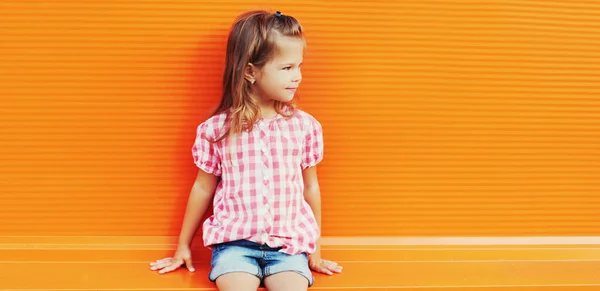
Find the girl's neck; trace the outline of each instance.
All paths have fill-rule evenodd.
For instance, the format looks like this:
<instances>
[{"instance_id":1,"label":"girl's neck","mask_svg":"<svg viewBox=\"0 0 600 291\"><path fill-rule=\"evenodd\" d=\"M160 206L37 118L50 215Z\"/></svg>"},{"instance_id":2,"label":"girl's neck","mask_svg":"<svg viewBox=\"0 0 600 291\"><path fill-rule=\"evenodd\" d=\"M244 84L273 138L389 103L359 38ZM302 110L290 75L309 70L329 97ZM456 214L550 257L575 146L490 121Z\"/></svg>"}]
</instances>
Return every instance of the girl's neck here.
<instances>
[{"instance_id":1,"label":"girl's neck","mask_svg":"<svg viewBox=\"0 0 600 291\"><path fill-rule=\"evenodd\" d=\"M269 100L271 101L263 102L259 105L260 109L260 117L266 119L270 119L274 117L278 114L276 110L275 111L274 100Z\"/></svg>"}]
</instances>

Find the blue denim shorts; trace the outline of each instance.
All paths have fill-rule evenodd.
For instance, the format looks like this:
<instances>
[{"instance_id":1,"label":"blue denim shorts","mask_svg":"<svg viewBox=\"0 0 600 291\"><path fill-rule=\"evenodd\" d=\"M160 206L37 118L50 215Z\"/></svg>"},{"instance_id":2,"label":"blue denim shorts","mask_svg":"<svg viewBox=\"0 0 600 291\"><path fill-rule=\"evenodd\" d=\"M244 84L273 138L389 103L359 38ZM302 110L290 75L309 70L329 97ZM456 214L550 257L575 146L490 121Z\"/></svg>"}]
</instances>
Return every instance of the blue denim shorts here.
<instances>
[{"instance_id":1,"label":"blue denim shorts","mask_svg":"<svg viewBox=\"0 0 600 291\"><path fill-rule=\"evenodd\" d=\"M267 276L286 271L293 271L305 277L308 281L308 286L312 286L314 281L308 262L308 257L305 253L296 255L290 255L285 253L279 252L280 248L272 248L267 245L263 245L245 240L235 241L213 245L211 265L212 269L209 273L209 280L214 283L218 277L227 273L234 272L245 272L257 276L262 283Z\"/></svg>"}]
</instances>

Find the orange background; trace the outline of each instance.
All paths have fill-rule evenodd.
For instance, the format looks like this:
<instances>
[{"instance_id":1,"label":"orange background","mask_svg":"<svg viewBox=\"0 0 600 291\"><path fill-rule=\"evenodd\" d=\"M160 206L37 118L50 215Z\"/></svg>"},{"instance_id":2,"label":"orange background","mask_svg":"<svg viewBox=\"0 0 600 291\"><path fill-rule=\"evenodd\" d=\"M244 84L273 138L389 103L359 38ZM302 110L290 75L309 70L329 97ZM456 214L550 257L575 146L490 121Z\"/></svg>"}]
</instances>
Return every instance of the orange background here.
<instances>
[{"instance_id":1,"label":"orange background","mask_svg":"<svg viewBox=\"0 0 600 291\"><path fill-rule=\"evenodd\" d=\"M600 5L581 1L302 1L142 1L116 1L1 1L0 13L0 235L177 235L191 184L197 172L190 155L196 127L216 107L219 96L226 33L235 16L248 9L271 8L296 16L306 29L308 44L299 106L319 119L325 129L326 157L319 170L323 197L323 235L328 236L427 236L600 235Z\"/></svg>"}]
</instances>

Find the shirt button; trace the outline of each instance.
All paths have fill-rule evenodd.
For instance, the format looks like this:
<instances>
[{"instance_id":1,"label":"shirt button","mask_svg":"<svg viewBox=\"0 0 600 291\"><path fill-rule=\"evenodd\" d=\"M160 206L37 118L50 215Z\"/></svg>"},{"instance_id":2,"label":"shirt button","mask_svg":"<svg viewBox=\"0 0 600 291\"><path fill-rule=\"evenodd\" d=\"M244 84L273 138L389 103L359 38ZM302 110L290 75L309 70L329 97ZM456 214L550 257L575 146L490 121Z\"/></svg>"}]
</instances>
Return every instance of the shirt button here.
<instances>
[{"instance_id":1,"label":"shirt button","mask_svg":"<svg viewBox=\"0 0 600 291\"><path fill-rule=\"evenodd\" d=\"M265 182L266 181L268 180L268 176L265 175L264 178Z\"/></svg>"}]
</instances>

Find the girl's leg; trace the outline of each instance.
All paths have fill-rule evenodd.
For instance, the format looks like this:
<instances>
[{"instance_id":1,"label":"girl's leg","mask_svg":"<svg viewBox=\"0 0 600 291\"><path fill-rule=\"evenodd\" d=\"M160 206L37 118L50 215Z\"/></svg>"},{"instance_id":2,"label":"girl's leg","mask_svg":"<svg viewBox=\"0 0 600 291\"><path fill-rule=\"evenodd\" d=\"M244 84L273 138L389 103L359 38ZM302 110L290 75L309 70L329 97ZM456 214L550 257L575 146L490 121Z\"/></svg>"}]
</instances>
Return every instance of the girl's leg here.
<instances>
[{"instance_id":1,"label":"girl's leg","mask_svg":"<svg viewBox=\"0 0 600 291\"><path fill-rule=\"evenodd\" d=\"M260 279L253 275L247 273L241 272L232 272L219 276L216 280L216 284L219 290L220 291L256 291L260 284Z\"/></svg>"},{"instance_id":2,"label":"girl's leg","mask_svg":"<svg viewBox=\"0 0 600 291\"><path fill-rule=\"evenodd\" d=\"M313 283L314 279L308 264L308 257L306 254L290 255L276 251L271 251L267 253L266 263L263 267L263 278L264 284L268 291L284 291L291 290L306 291Z\"/></svg>"},{"instance_id":3,"label":"girl's leg","mask_svg":"<svg viewBox=\"0 0 600 291\"><path fill-rule=\"evenodd\" d=\"M265 278L264 281L265 286L268 291L307 291L309 282L306 277L295 272L291 271L286 271L271 275Z\"/></svg>"},{"instance_id":4,"label":"girl's leg","mask_svg":"<svg viewBox=\"0 0 600 291\"><path fill-rule=\"evenodd\" d=\"M256 291L259 287L262 276L262 272L257 259L263 252L258 251L254 245L243 241L235 241L222 244L218 244L213 247L213 251L211 263L212 268L209 274L209 280L215 283L220 291L241 290Z\"/></svg>"}]
</instances>

